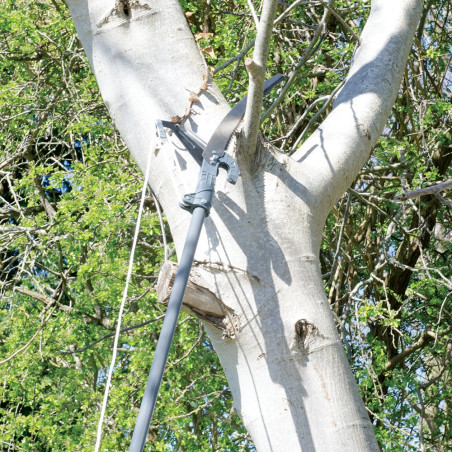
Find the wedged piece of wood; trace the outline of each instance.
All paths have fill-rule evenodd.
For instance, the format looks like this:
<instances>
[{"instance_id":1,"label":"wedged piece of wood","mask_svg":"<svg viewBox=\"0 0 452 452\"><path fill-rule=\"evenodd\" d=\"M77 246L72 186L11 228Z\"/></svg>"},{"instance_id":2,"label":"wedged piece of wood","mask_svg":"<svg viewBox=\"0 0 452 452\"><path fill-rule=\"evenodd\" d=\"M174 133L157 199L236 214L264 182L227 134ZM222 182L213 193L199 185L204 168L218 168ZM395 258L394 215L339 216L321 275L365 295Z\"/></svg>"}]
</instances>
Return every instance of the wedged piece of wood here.
<instances>
[{"instance_id":1,"label":"wedged piece of wood","mask_svg":"<svg viewBox=\"0 0 452 452\"><path fill-rule=\"evenodd\" d=\"M194 278L190 275L183 301L182 310L195 315L202 319L211 323L223 331L223 337L235 337L239 327L238 317L234 314L233 310L229 308L209 289L194 282ZM156 290L159 302L167 304L169 300L177 271L178 265L172 261L168 261L161 266L156 287Z\"/></svg>"}]
</instances>

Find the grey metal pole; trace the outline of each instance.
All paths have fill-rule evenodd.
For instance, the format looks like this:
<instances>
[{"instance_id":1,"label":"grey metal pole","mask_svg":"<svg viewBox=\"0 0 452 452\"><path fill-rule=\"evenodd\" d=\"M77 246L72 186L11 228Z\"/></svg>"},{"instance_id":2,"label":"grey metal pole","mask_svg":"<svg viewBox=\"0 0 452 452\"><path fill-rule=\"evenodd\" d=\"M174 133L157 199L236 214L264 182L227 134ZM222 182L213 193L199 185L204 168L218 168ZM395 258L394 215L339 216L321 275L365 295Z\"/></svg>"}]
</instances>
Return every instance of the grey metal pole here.
<instances>
[{"instance_id":1,"label":"grey metal pole","mask_svg":"<svg viewBox=\"0 0 452 452\"><path fill-rule=\"evenodd\" d=\"M167 309L162 328L158 341L153 361L140 408L130 447L128 452L142 452L144 448L147 434L153 414L158 393L168 356L172 340L176 327L178 318L196 249L200 234L206 214L206 210L201 207L196 207L193 212L186 240L181 257Z\"/></svg>"}]
</instances>

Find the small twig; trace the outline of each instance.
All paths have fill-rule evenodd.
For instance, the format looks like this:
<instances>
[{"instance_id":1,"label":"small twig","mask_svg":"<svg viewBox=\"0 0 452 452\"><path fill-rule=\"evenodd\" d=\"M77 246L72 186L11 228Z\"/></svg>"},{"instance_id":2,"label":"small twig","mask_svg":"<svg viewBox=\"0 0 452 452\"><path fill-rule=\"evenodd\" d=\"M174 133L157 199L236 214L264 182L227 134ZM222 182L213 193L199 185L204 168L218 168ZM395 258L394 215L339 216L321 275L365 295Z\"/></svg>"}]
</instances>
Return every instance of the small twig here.
<instances>
[{"instance_id":1,"label":"small twig","mask_svg":"<svg viewBox=\"0 0 452 452\"><path fill-rule=\"evenodd\" d=\"M275 20L274 25L281 21L304 26L308 28L315 29L315 27L304 22L297 20L291 19L284 17L288 14L288 10L284 12ZM231 11L221 10L217 12L220 14L231 15L239 17L252 17L252 15L250 14ZM294 3L291 7L296 6ZM297 5L299 4L298 2Z\"/></svg>"},{"instance_id":2,"label":"small twig","mask_svg":"<svg viewBox=\"0 0 452 452\"><path fill-rule=\"evenodd\" d=\"M297 0L292 4L274 21L274 25L275 25L283 19L284 19L287 14L293 9L301 3L302 3L306 0Z\"/></svg>"},{"instance_id":3,"label":"small twig","mask_svg":"<svg viewBox=\"0 0 452 452\"><path fill-rule=\"evenodd\" d=\"M345 80L343 80L333 91L329 97L329 98L322 107L309 121L307 125L303 131L301 133L294 144L291 150L290 151L289 155L292 155L295 151L298 145L306 133L314 122L323 112L331 103L334 99L337 93L343 86L345 82Z\"/></svg>"},{"instance_id":4,"label":"small twig","mask_svg":"<svg viewBox=\"0 0 452 452\"><path fill-rule=\"evenodd\" d=\"M332 15L334 15L341 24L348 30L357 42L359 46L360 44L361 46L361 42L360 38L345 21L327 2L323 2L324 6L330 11Z\"/></svg>"},{"instance_id":5,"label":"small twig","mask_svg":"<svg viewBox=\"0 0 452 452\"><path fill-rule=\"evenodd\" d=\"M52 307L47 317L42 321L41 325L31 338L24 346L17 350L8 357L1 361L0 360L0 365L4 364L9 361L16 356L24 351L29 348L30 344L31 345L38 335L43 329L47 322L50 318L56 308ZM44 313L48 308L49 307L44 307Z\"/></svg>"},{"instance_id":6,"label":"small twig","mask_svg":"<svg viewBox=\"0 0 452 452\"><path fill-rule=\"evenodd\" d=\"M241 62L242 61L238 60L235 65L235 68L233 69L229 84L228 88L225 92L225 97L228 97L231 92L234 82L236 79L241 63Z\"/></svg>"},{"instance_id":7,"label":"small twig","mask_svg":"<svg viewBox=\"0 0 452 452\"><path fill-rule=\"evenodd\" d=\"M243 13L234 11L223 10L219 10L218 13L218 14L222 14L231 15L239 17L251 17L252 15L247 13Z\"/></svg>"},{"instance_id":8,"label":"small twig","mask_svg":"<svg viewBox=\"0 0 452 452\"><path fill-rule=\"evenodd\" d=\"M199 335L195 342L185 354L174 362L169 364L171 367L175 366L180 362L187 358L191 353L199 344L202 340L204 332L204 327L203 329L202 323L199 323Z\"/></svg>"},{"instance_id":9,"label":"small twig","mask_svg":"<svg viewBox=\"0 0 452 452\"><path fill-rule=\"evenodd\" d=\"M305 118L318 103L329 100L330 99L330 95L326 95L319 98L318 98L307 107L301 116L297 119L295 123L289 131L285 136L279 138L279 140L283 139L283 142L280 149L284 149L285 145L286 145L287 141L297 129Z\"/></svg>"},{"instance_id":10,"label":"small twig","mask_svg":"<svg viewBox=\"0 0 452 452\"><path fill-rule=\"evenodd\" d=\"M341 226L338 239L335 253L333 258L333 262L331 266L331 274L329 279L324 285L324 287L328 287L331 283L334 277L334 271L336 264L339 255L343 237L345 227L350 203L350 199L351 197L349 193L346 194L347 199L343 217Z\"/></svg>"},{"instance_id":11,"label":"small twig","mask_svg":"<svg viewBox=\"0 0 452 452\"><path fill-rule=\"evenodd\" d=\"M213 73L214 75L221 70L225 68L234 62L241 59L253 46L255 43L255 39L253 39L240 53L227 61L220 66L214 69Z\"/></svg>"},{"instance_id":12,"label":"small twig","mask_svg":"<svg viewBox=\"0 0 452 452\"><path fill-rule=\"evenodd\" d=\"M435 195L438 199L449 207L452 207L452 202L451 202L447 200L442 196L438 193L435 194Z\"/></svg>"},{"instance_id":13,"label":"small twig","mask_svg":"<svg viewBox=\"0 0 452 452\"><path fill-rule=\"evenodd\" d=\"M25 136L17 147L17 148L14 154L0 163L0 170L11 165L14 161L19 159L23 157L29 150L28 148L29 144L29 137L30 133L28 131Z\"/></svg>"},{"instance_id":14,"label":"small twig","mask_svg":"<svg viewBox=\"0 0 452 452\"><path fill-rule=\"evenodd\" d=\"M314 35L308 46L295 67L289 75L287 81L283 87L278 97L271 106L264 114L261 119L261 123L265 121L276 107L281 103L290 87L294 82L297 77L300 70L306 61L315 53L323 39L325 33L326 21L330 11L326 7L320 22L315 30Z\"/></svg>"},{"instance_id":15,"label":"small twig","mask_svg":"<svg viewBox=\"0 0 452 452\"><path fill-rule=\"evenodd\" d=\"M251 14L255 22L256 27L259 27L259 17L258 17L255 9L251 1L252 0L247 0L248 6L251 12Z\"/></svg>"},{"instance_id":16,"label":"small twig","mask_svg":"<svg viewBox=\"0 0 452 452\"><path fill-rule=\"evenodd\" d=\"M108 338L113 337L116 333L113 332L103 336L97 340L80 349L66 351L60 350L59 353L64 354L73 354L80 353L92 347L98 343ZM123 333L131 330L139 328L159 320L163 318L164 314L155 318L132 326L126 327L120 330L119 333Z\"/></svg>"},{"instance_id":17,"label":"small twig","mask_svg":"<svg viewBox=\"0 0 452 452\"><path fill-rule=\"evenodd\" d=\"M214 75L228 66L234 62L242 58L252 48L255 43L255 38L245 47L245 49L238 54L221 65L213 70ZM289 20L284 17L297 6L304 1L298 0L291 5L279 16L273 21L273 26L277 24L283 20ZM220 11L220 13L227 14L231 14L239 16L249 17L251 14L238 13L230 11ZM290 21L297 24L301 24L309 28L313 28L312 26L296 21Z\"/></svg>"}]
</instances>

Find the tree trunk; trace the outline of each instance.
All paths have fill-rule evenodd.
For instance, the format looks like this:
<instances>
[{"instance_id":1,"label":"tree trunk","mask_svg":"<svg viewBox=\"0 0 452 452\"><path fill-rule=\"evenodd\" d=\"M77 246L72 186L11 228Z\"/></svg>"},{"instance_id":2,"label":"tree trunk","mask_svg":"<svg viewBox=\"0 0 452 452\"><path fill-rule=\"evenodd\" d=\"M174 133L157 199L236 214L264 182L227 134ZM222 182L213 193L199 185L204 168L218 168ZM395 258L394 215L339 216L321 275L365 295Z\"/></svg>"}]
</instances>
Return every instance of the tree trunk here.
<instances>
[{"instance_id":1,"label":"tree trunk","mask_svg":"<svg viewBox=\"0 0 452 452\"><path fill-rule=\"evenodd\" d=\"M311 451L378 450L370 422L345 356L325 294L320 273L319 254L323 226L328 212L357 175L379 136L395 99L422 6L421 0L372 1L372 10L347 80L330 115L292 158L262 143L251 166L243 165L241 177L235 187L226 183L224 175L220 174L211 214L207 221L197 249L191 283L202 292L206 301L191 308L203 321L223 365L234 399L234 404L259 451ZM156 141L154 121L184 115L189 107L189 91L199 92L206 68L177 1L148 0L68 0L72 16L111 115L140 168L144 169L148 158L152 159L151 186L165 210L178 253L182 248L190 218L177 204L182 195L195 189L199 167L175 140L165 144ZM184 124L206 141L230 108L213 82L207 90L202 90ZM240 163L247 160L232 143L230 151Z\"/></svg>"}]
</instances>

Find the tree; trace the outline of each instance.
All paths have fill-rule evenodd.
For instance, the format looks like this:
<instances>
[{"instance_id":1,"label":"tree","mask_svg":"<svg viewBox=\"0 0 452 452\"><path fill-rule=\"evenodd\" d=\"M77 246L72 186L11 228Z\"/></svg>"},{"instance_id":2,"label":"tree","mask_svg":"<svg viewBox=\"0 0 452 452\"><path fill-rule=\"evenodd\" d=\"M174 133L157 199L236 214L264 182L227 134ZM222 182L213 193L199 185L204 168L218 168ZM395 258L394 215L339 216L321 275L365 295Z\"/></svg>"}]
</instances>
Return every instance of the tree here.
<instances>
[{"instance_id":1,"label":"tree","mask_svg":"<svg viewBox=\"0 0 452 452\"><path fill-rule=\"evenodd\" d=\"M304 29L311 41L303 47L283 47L284 39L300 39L293 27L308 19L299 12L294 23L281 19L274 43L269 43L277 2L264 2L253 59L247 66L251 76L248 110L242 131L229 150L238 160L242 175L237 187L221 186L197 253L187 308L200 317L222 362L238 410L258 449L376 449L371 427L337 333L337 326L323 289L322 272L351 362L364 365L355 372L381 442L392 450L398 450L385 435L378 407L385 403L387 411L403 409L397 422L409 424L406 403L421 410L420 440L436 444L443 436L440 419L447 395L444 389L427 410L423 400L436 397L434 385L445 382L449 354L445 321L448 284L435 281L448 278L443 253L423 255L433 238L442 247L447 230L433 234L435 223L444 213L442 201L434 199L409 212L390 202L395 189L384 184L397 169L407 189L420 173L440 182L450 163L450 138L440 120L444 111L442 69L429 62L422 71L426 78L414 87L420 91L430 82L437 87L436 100L421 110L409 111L413 102L408 84L418 68L404 68L422 8L421 1L393 2L375 1L363 32L350 71L329 115L298 149L300 132L315 123L320 115L309 116L321 99L307 106L294 80L302 74L303 86L327 91L328 105L337 93L336 86L321 86L326 77L342 77L331 69L352 46L324 31L323 40L329 51L318 56L318 71L301 69L318 42L326 25L329 30L341 29L352 40L358 24L350 21L355 11L345 5L316 4L310 8L311 23L321 14L314 30ZM179 117L206 141L229 107L210 77L178 3L140 1L67 2L109 111L136 162L143 169L149 155L152 160L151 186L166 214L177 251L182 247L189 216L178 208L177 199L194 188L198 167L174 142L155 148L154 119ZM53 280L46 283L54 292L16 280L14 290L44 305L44 319L48 308L67 312L58 322L67 322L68 307L83 314L88 327L78 326L85 336L93 326L113 327L106 298L121 289L105 288L108 277L94 272L107 258L119 274L128 247L117 253L118 242L111 241L112 230L98 222L107 205L118 218L118 230L128 231L127 218L121 206L133 191L128 173L116 174L110 161L86 171L72 159L77 170L71 186L83 186L82 194L65 195L62 203L49 200L38 177L48 170L55 190L63 179L43 164L34 166L33 155L27 157L31 170L26 178L15 175L21 185L34 193L35 205L28 202L27 209L40 208L41 221L60 231L50 244L64 244L66 248L48 258L60 267ZM295 59L285 100L268 115L267 133L295 151L288 157L257 135L262 99L261 92L269 46L275 58ZM406 370L397 391L405 394L402 401L384 402L394 394L395 369L417 350L422 350L427 385L418 405L410 400L416 392ZM193 29L205 33L197 39L213 39L212 4L186 4ZM424 168L415 158L416 143L407 136L427 124L438 131L428 136L438 145ZM102 136L102 142L85 139L100 150L89 157L100 160L111 142L96 112L75 132ZM137 387L136 378L145 379L143 359L133 359L123 350L127 378ZM446 5L427 3L416 35L419 42L424 24L448 12ZM418 310L422 297L432 300L431 310L411 323L404 318L406 305ZM69 134L55 113L54 89L46 94L52 114L52 137ZM388 115L393 126L358 179L358 174L379 139ZM245 80L238 63L234 75L218 79L221 86ZM133 428L133 416L125 413L130 406L118 401L125 429ZM5 262L14 263L16 249L31 250L15 238ZM21 220L20 225L5 226L23 233L35 234L38 229ZM436 30L438 46L427 49L443 59L444 49L441 31ZM433 342L445 359L432 363L427 346ZM48 46L31 44L28 64L38 58L36 47L48 54ZM105 247L90 251L93 233L105 238ZM145 256L147 249L139 255L142 275L153 272ZM114 184L121 184L124 198L111 206ZM84 230L84 243L61 240L61 235L73 235ZM20 340L7 333L7 356ZM208 59L221 44L213 42L211 46L202 44ZM130 343L139 349L150 339L137 336ZM76 282L67 282L79 259L85 260L76 272ZM404 83L396 111L391 111L403 77ZM37 134L23 145L24 152L39 141ZM45 145L46 164L51 157L52 138ZM436 269L434 278L415 277L431 270ZM327 218L328 235L322 244L322 229ZM192 305L201 291L204 305ZM104 180L104 191L92 178ZM363 369L370 363L375 376ZM119 157L128 172L133 167ZM173 272L171 264L165 264L168 275ZM61 302L60 294L74 299ZM233 435L223 430L224 441ZM345 199L342 193L353 184ZM147 319L144 306L138 311ZM422 257L421 269L414 268ZM87 96L95 90L88 85Z\"/></svg>"},{"instance_id":2,"label":"tree","mask_svg":"<svg viewBox=\"0 0 452 452\"><path fill-rule=\"evenodd\" d=\"M345 84L329 117L291 158L257 142L265 69L273 23L276 17L277 1L268 1L263 4L252 62L248 62L251 83L243 132L235 155L243 176L235 189L222 189L198 247L194 272L196 285L211 294L210 306L195 307L202 317L218 311L225 313L216 322L231 325L221 329L206 322L206 328L223 365L233 394L235 406L259 450L337 449L377 450L370 424L348 366L323 289L320 269L319 254L323 225L330 210L356 177L381 133L396 96L421 10L421 2L375 3ZM199 89L207 80L206 68L179 4L130 2L87 2L68 2L80 38L96 75L103 98L116 124L139 166L144 169L147 158L152 158L151 186L166 214L177 249L181 249L186 233L187 223L174 200L191 189L198 169L187 158L183 164L174 162L174 152L168 147L152 152L157 146L152 124L157 119L184 115L187 102L187 89L197 93L199 105L185 115L189 124L203 140L227 111L228 105L213 83L206 89Z\"/></svg>"}]
</instances>

